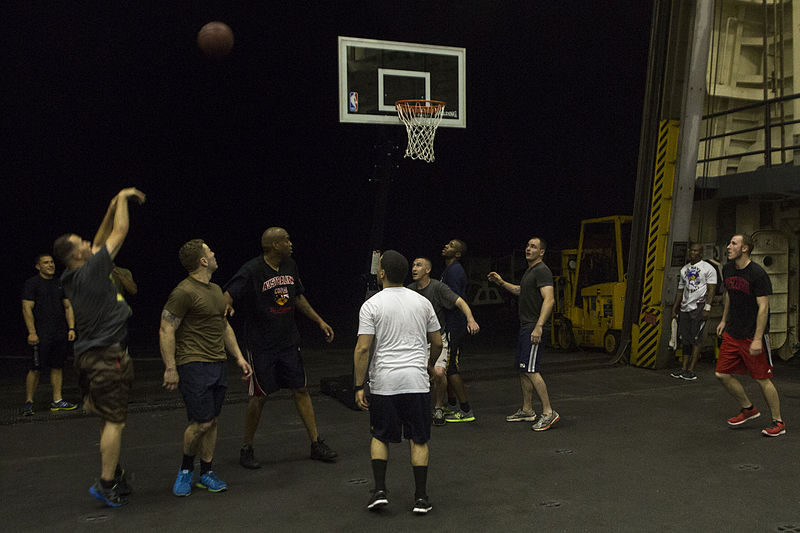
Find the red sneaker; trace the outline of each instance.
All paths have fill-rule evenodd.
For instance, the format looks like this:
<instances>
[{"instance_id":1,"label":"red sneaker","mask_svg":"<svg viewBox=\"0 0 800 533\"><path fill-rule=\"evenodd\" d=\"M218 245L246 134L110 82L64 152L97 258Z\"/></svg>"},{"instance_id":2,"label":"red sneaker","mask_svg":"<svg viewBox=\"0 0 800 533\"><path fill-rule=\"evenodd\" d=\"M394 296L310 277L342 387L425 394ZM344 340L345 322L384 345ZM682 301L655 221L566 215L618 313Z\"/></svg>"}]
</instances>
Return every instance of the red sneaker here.
<instances>
[{"instance_id":1,"label":"red sneaker","mask_svg":"<svg viewBox=\"0 0 800 533\"><path fill-rule=\"evenodd\" d=\"M771 437L775 437L786 433L785 424L783 421L773 420L771 426L766 428L761 431L763 435Z\"/></svg>"},{"instance_id":2,"label":"red sneaker","mask_svg":"<svg viewBox=\"0 0 800 533\"><path fill-rule=\"evenodd\" d=\"M749 420L759 417L760 415L759 411L754 406L749 409L742 408L739 414L734 417L728 419L728 425L734 427L740 425Z\"/></svg>"}]
</instances>

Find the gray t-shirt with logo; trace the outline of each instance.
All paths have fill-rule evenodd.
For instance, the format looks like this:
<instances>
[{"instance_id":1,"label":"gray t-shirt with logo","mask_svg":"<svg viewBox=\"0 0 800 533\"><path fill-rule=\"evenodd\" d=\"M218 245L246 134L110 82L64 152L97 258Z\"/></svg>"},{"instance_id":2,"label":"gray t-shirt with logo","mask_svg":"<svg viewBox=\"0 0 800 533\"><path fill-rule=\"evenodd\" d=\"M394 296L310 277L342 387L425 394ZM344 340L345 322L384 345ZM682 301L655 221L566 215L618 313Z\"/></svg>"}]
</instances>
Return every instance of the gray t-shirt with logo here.
<instances>
[{"instance_id":1,"label":"gray t-shirt with logo","mask_svg":"<svg viewBox=\"0 0 800 533\"><path fill-rule=\"evenodd\" d=\"M131 310L122 295L118 293L110 275L114 266L106 247L104 246L79 268L65 271L61 278L64 293L71 302L74 312L77 336L74 346L75 354L79 355L92 348L103 347L124 341L127 335L127 321L131 314Z\"/></svg>"}]
</instances>

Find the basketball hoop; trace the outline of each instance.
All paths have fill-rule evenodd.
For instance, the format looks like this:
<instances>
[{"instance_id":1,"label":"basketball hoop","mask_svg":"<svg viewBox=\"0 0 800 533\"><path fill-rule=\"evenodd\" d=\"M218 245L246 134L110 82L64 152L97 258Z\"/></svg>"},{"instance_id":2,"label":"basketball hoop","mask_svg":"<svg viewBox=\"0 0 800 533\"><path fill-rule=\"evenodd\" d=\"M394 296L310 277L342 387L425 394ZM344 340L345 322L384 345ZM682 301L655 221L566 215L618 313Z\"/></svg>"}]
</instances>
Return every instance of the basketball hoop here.
<instances>
[{"instance_id":1,"label":"basketball hoop","mask_svg":"<svg viewBox=\"0 0 800 533\"><path fill-rule=\"evenodd\" d=\"M434 161L434 151L433 146L436 130L442 118L445 105L443 101L414 99L412 100L398 100L395 104L399 117L405 125L408 133L408 143L404 157L423 160L430 163Z\"/></svg>"}]
</instances>

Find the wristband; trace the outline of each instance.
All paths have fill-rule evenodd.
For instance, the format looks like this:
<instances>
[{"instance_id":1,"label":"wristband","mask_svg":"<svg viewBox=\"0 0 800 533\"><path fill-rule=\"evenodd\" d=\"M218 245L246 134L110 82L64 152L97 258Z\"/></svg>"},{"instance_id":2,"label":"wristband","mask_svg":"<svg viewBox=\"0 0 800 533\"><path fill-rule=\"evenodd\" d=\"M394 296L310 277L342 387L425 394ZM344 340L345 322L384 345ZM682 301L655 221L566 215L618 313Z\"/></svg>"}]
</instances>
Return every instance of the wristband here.
<instances>
[{"instance_id":1,"label":"wristband","mask_svg":"<svg viewBox=\"0 0 800 533\"><path fill-rule=\"evenodd\" d=\"M363 390L364 389L364 385L362 384L363 385L354 386L353 388L354 392L357 391Z\"/></svg>"},{"instance_id":2,"label":"wristband","mask_svg":"<svg viewBox=\"0 0 800 533\"><path fill-rule=\"evenodd\" d=\"M704 307L704 311L710 311L712 307L710 303L706 303Z\"/></svg>"}]
</instances>

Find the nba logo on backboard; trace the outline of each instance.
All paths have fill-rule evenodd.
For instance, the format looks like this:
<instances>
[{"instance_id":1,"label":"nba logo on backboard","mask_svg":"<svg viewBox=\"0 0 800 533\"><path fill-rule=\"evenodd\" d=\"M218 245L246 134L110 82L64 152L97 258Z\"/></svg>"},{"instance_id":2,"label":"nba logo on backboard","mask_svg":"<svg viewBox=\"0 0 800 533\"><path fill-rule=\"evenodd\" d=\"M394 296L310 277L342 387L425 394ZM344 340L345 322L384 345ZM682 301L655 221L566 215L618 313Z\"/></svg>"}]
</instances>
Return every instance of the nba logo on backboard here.
<instances>
[{"instance_id":1,"label":"nba logo on backboard","mask_svg":"<svg viewBox=\"0 0 800 533\"><path fill-rule=\"evenodd\" d=\"M349 111L352 112L357 112L358 110L358 93L356 92L350 92L349 95Z\"/></svg>"}]
</instances>

